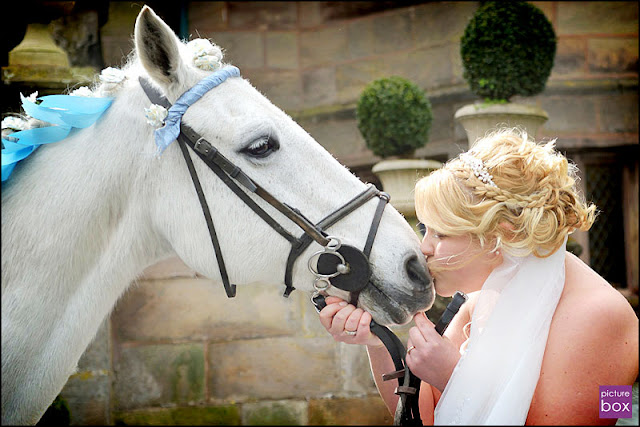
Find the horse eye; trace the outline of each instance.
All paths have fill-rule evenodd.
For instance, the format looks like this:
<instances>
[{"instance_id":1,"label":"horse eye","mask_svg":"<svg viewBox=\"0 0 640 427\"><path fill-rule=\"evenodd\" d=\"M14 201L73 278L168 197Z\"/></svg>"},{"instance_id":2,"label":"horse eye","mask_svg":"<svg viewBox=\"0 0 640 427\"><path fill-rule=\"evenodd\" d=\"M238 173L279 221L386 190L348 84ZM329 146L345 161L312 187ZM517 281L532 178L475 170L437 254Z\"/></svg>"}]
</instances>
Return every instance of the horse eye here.
<instances>
[{"instance_id":1,"label":"horse eye","mask_svg":"<svg viewBox=\"0 0 640 427\"><path fill-rule=\"evenodd\" d=\"M250 145L241 150L244 153L256 158L264 158L268 156L279 149L279 145L278 141L271 137L264 136L251 143Z\"/></svg>"}]
</instances>

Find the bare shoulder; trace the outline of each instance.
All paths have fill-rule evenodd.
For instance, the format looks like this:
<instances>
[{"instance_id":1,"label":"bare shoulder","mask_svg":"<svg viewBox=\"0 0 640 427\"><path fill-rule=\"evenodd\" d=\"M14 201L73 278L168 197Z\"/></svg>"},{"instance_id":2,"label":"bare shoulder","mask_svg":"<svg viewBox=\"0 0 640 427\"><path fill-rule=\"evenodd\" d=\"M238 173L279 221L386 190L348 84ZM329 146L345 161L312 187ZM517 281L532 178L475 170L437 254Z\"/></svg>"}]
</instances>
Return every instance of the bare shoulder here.
<instances>
[{"instance_id":1,"label":"bare shoulder","mask_svg":"<svg viewBox=\"0 0 640 427\"><path fill-rule=\"evenodd\" d=\"M565 288L558 305L555 316L558 318L554 326L561 330L566 328L571 330L582 322L588 322L593 332L585 335L589 336L597 335L596 331L604 332L608 330L607 337L615 337L616 333L611 328L615 327L623 330L638 328L638 319L628 301L614 288L605 280L578 258L571 254L567 254Z\"/></svg>"},{"instance_id":2,"label":"bare shoulder","mask_svg":"<svg viewBox=\"0 0 640 427\"><path fill-rule=\"evenodd\" d=\"M599 418L598 403L599 385L631 385L638 374L638 318L625 298L593 270L572 254L567 254L565 287L552 321L542 366L540 379L533 398L527 424L580 424L585 425L606 424L608 420Z\"/></svg>"}]
</instances>

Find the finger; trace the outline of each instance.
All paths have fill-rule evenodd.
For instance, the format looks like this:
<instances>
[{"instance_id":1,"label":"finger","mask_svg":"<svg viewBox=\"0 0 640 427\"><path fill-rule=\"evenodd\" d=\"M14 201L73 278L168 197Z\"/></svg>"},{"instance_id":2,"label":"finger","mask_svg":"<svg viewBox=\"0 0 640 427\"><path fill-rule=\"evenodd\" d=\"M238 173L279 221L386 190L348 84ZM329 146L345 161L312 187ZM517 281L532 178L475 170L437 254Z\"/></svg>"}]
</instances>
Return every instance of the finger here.
<instances>
[{"instance_id":1,"label":"finger","mask_svg":"<svg viewBox=\"0 0 640 427\"><path fill-rule=\"evenodd\" d=\"M409 329L409 340L413 346L414 346L419 349L424 347L426 345L427 341L420 330L416 327L413 327Z\"/></svg>"},{"instance_id":2,"label":"finger","mask_svg":"<svg viewBox=\"0 0 640 427\"><path fill-rule=\"evenodd\" d=\"M338 297L334 296L328 296L324 299L327 304L331 304L343 302L344 300Z\"/></svg>"},{"instance_id":3,"label":"finger","mask_svg":"<svg viewBox=\"0 0 640 427\"><path fill-rule=\"evenodd\" d=\"M370 332L370 324L372 320L372 316L369 312L365 311L361 317L360 319L358 328L364 330L362 331L366 333Z\"/></svg>"},{"instance_id":4,"label":"finger","mask_svg":"<svg viewBox=\"0 0 640 427\"><path fill-rule=\"evenodd\" d=\"M365 311L361 317L359 323L357 336L363 344L375 346L382 346L384 345L380 338L371 332L370 325L372 320L372 316L369 312Z\"/></svg>"},{"instance_id":5,"label":"finger","mask_svg":"<svg viewBox=\"0 0 640 427\"><path fill-rule=\"evenodd\" d=\"M334 304L329 304L324 308L320 311L319 316L321 324L328 330L329 330L332 324L333 319L337 312L344 308L347 305L340 305L340 303L332 303Z\"/></svg>"},{"instance_id":6,"label":"finger","mask_svg":"<svg viewBox=\"0 0 640 427\"><path fill-rule=\"evenodd\" d=\"M365 311L360 308L356 308L349 316L345 322L345 330L350 331L354 331L358 330L358 326L361 318L364 312Z\"/></svg>"},{"instance_id":7,"label":"finger","mask_svg":"<svg viewBox=\"0 0 640 427\"><path fill-rule=\"evenodd\" d=\"M414 321L416 326L421 332L425 339L433 339L436 335L439 336L439 335L435 330L435 325L429 320L425 314L421 312L422 313L417 313L414 317Z\"/></svg>"},{"instance_id":8,"label":"finger","mask_svg":"<svg viewBox=\"0 0 640 427\"><path fill-rule=\"evenodd\" d=\"M341 333L345 328L345 323L350 314L356 309L353 305L348 305L340 309L333 318L331 325L330 332L335 334L336 333Z\"/></svg>"},{"instance_id":9,"label":"finger","mask_svg":"<svg viewBox=\"0 0 640 427\"><path fill-rule=\"evenodd\" d=\"M435 326L428 318L424 312L418 312L414 317L415 325L422 329L423 327L426 328L428 327L433 329Z\"/></svg>"}]
</instances>

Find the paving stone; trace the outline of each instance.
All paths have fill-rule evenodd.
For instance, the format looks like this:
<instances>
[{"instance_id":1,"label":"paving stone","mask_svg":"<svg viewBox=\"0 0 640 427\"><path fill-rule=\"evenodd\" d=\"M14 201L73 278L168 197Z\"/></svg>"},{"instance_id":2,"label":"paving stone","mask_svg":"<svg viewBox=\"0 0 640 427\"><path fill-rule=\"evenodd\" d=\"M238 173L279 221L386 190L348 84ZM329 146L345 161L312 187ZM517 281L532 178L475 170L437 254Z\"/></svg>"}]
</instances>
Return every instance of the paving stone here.
<instances>
[{"instance_id":1,"label":"paving stone","mask_svg":"<svg viewBox=\"0 0 640 427\"><path fill-rule=\"evenodd\" d=\"M211 40L216 44L221 47L224 53L224 62L232 64L240 68L241 72L245 68L263 68L265 63L264 40L263 41L264 33L256 31L220 31L210 36Z\"/></svg>"},{"instance_id":2,"label":"paving stone","mask_svg":"<svg viewBox=\"0 0 640 427\"><path fill-rule=\"evenodd\" d=\"M295 292L289 299L281 298L282 290L276 286L252 286L240 287L235 298L228 299L222 286L207 279L180 279L144 281L131 288L116 307L112 316L112 325L116 338L120 341L203 340L224 340L285 335L294 333L301 328L298 299L305 296L301 293L297 296Z\"/></svg>"},{"instance_id":3,"label":"paving stone","mask_svg":"<svg viewBox=\"0 0 640 427\"><path fill-rule=\"evenodd\" d=\"M365 58L374 55L376 51L376 36L374 30L374 20L370 18L365 18L352 21L347 23L349 57L352 59L356 59Z\"/></svg>"},{"instance_id":4,"label":"paving stone","mask_svg":"<svg viewBox=\"0 0 640 427\"><path fill-rule=\"evenodd\" d=\"M429 47L418 49L405 56L407 58L399 64L400 69L406 70L409 79L422 88L429 90L433 88L450 85L454 82L453 77L452 57L457 54L450 45L442 45L444 46ZM415 76L408 73L416 73Z\"/></svg>"},{"instance_id":5,"label":"paving stone","mask_svg":"<svg viewBox=\"0 0 640 427\"><path fill-rule=\"evenodd\" d=\"M150 406L182 405L200 403L204 402L205 396L205 360L203 344L166 344L121 348L117 358L114 362L115 379L113 384L114 406L115 410L137 409Z\"/></svg>"},{"instance_id":6,"label":"paving stone","mask_svg":"<svg viewBox=\"0 0 640 427\"><path fill-rule=\"evenodd\" d=\"M548 112L549 120L544 124L544 128L549 132L566 132L570 131L587 132L593 132L597 130L596 109L593 97L586 96L577 98L571 97L554 97L543 98L541 108Z\"/></svg>"},{"instance_id":7,"label":"paving stone","mask_svg":"<svg viewBox=\"0 0 640 427\"><path fill-rule=\"evenodd\" d=\"M633 38L622 38L610 39L600 38L590 39L588 43L588 66L590 71L594 73L638 73L638 40L637 36Z\"/></svg>"},{"instance_id":8,"label":"paving stone","mask_svg":"<svg viewBox=\"0 0 640 427\"><path fill-rule=\"evenodd\" d=\"M585 56L587 40L582 38L577 39L569 38L560 38L557 43L557 48L552 71L551 77L565 76L570 75L576 75L585 72L586 64L586 58Z\"/></svg>"},{"instance_id":9,"label":"paving stone","mask_svg":"<svg viewBox=\"0 0 640 427\"><path fill-rule=\"evenodd\" d=\"M299 19L298 23L300 27L304 29L320 25L323 21L323 15L322 11L324 4L320 2L297 2L298 6L299 14Z\"/></svg>"},{"instance_id":10,"label":"paving stone","mask_svg":"<svg viewBox=\"0 0 640 427\"><path fill-rule=\"evenodd\" d=\"M623 94L612 96L605 96L601 97L600 104L601 130L605 132L623 132L638 133L638 93L631 93L629 94Z\"/></svg>"},{"instance_id":11,"label":"paving stone","mask_svg":"<svg viewBox=\"0 0 640 427\"><path fill-rule=\"evenodd\" d=\"M254 403L246 403L242 405L242 425L307 425L308 415L308 402L304 400L285 400L283 401L265 401Z\"/></svg>"},{"instance_id":12,"label":"paving stone","mask_svg":"<svg viewBox=\"0 0 640 427\"><path fill-rule=\"evenodd\" d=\"M555 30L558 35L573 34L638 34L638 2L616 1L584 2L556 2L557 8L557 26Z\"/></svg>"},{"instance_id":13,"label":"paving stone","mask_svg":"<svg viewBox=\"0 0 640 427\"><path fill-rule=\"evenodd\" d=\"M388 58L374 58L372 59L346 63L336 65L336 78L337 102L343 104L352 103L356 103L360 96L366 85L377 79L394 75L398 75L393 61Z\"/></svg>"},{"instance_id":14,"label":"paving stone","mask_svg":"<svg viewBox=\"0 0 640 427\"><path fill-rule=\"evenodd\" d=\"M304 102L304 108L311 108L322 105L330 105L335 104L336 98L336 82L335 69L332 65L331 67L320 67L305 71L302 75L302 79Z\"/></svg>"},{"instance_id":15,"label":"paving stone","mask_svg":"<svg viewBox=\"0 0 640 427\"><path fill-rule=\"evenodd\" d=\"M302 68L324 65L342 61L348 59L348 44L346 26L333 25L332 26L315 30L308 30L300 33L300 64Z\"/></svg>"},{"instance_id":16,"label":"paving stone","mask_svg":"<svg viewBox=\"0 0 640 427\"><path fill-rule=\"evenodd\" d=\"M296 2L280 1L245 1L241 2L227 2L228 13L229 28L236 29L259 29L264 30L295 29L297 21L297 9Z\"/></svg>"},{"instance_id":17,"label":"paving stone","mask_svg":"<svg viewBox=\"0 0 640 427\"><path fill-rule=\"evenodd\" d=\"M234 405L227 405L225 406L189 407L171 408L158 408L121 412L115 412L114 417L115 425L211 425L241 425L241 418L239 408Z\"/></svg>"},{"instance_id":18,"label":"paving stone","mask_svg":"<svg viewBox=\"0 0 640 427\"><path fill-rule=\"evenodd\" d=\"M451 141L453 137L454 117L454 112L449 104L432 104L432 108L433 118L431 128L429 134L429 140L426 145L427 146L437 141ZM428 98L429 96L428 90L426 94Z\"/></svg>"},{"instance_id":19,"label":"paving stone","mask_svg":"<svg viewBox=\"0 0 640 427\"><path fill-rule=\"evenodd\" d=\"M224 2L188 2L188 13L189 33L207 38L213 36L215 32L220 31L228 30L228 11Z\"/></svg>"},{"instance_id":20,"label":"paving stone","mask_svg":"<svg viewBox=\"0 0 640 427\"><path fill-rule=\"evenodd\" d=\"M71 416L71 425L110 425L111 380L107 371L89 372L85 371L71 376L65 385L60 394L68 403Z\"/></svg>"},{"instance_id":21,"label":"paving stone","mask_svg":"<svg viewBox=\"0 0 640 427\"><path fill-rule=\"evenodd\" d=\"M348 393L359 394L375 394L377 391L373 377L370 368L369 360L365 346L359 345L352 345L339 343L339 356L342 369L343 379L343 390Z\"/></svg>"},{"instance_id":22,"label":"paving stone","mask_svg":"<svg viewBox=\"0 0 640 427\"><path fill-rule=\"evenodd\" d=\"M307 130L311 136L330 152L342 163L354 166L357 161L373 163L374 155L366 146L365 142L357 128L355 119L347 120L325 119L317 121L301 121L301 125Z\"/></svg>"},{"instance_id":23,"label":"paving stone","mask_svg":"<svg viewBox=\"0 0 640 427\"><path fill-rule=\"evenodd\" d=\"M108 371L111 369L110 353L111 344L110 339L111 338L110 331L111 331L109 319L105 319L102 323L96 335L81 357L78 363L78 371L95 371L99 370Z\"/></svg>"},{"instance_id":24,"label":"paving stone","mask_svg":"<svg viewBox=\"0 0 640 427\"><path fill-rule=\"evenodd\" d=\"M312 399L309 402L309 425L392 425L393 421L392 416L379 396L367 396L369 397L354 398Z\"/></svg>"},{"instance_id":25,"label":"paving stone","mask_svg":"<svg viewBox=\"0 0 640 427\"><path fill-rule=\"evenodd\" d=\"M374 54L386 54L409 49L413 46L413 42L411 20L411 9L403 8L392 12L380 15L372 15L374 42Z\"/></svg>"},{"instance_id":26,"label":"paving stone","mask_svg":"<svg viewBox=\"0 0 640 427\"><path fill-rule=\"evenodd\" d=\"M463 34L467 24L477 9L479 2L440 2L414 6L414 18L412 22L412 30L416 46L431 46L452 43L459 43L460 39Z\"/></svg>"},{"instance_id":27,"label":"paving stone","mask_svg":"<svg viewBox=\"0 0 640 427\"><path fill-rule=\"evenodd\" d=\"M248 79L252 85L268 98L271 102L279 108L285 111L295 110L301 108L302 101L301 100L302 86L299 72L291 70L278 70L250 69L242 72L244 77Z\"/></svg>"},{"instance_id":28,"label":"paving stone","mask_svg":"<svg viewBox=\"0 0 640 427\"><path fill-rule=\"evenodd\" d=\"M211 397L228 401L243 401L257 399L275 399L315 397L337 392L341 387L340 380L340 370L336 357L337 344L330 337L322 338L284 337L211 344L209 348L209 392Z\"/></svg>"},{"instance_id":29,"label":"paving stone","mask_svg":"<svg viewBox=\"0 0 640 427\"><path fill-rule=\"evenodd\" d=\"M292 69L298 69L298 41L297 34L293 32L272 32L265 35L266 41L266 64L269 68Z\"/></svg>"}]
</instances>

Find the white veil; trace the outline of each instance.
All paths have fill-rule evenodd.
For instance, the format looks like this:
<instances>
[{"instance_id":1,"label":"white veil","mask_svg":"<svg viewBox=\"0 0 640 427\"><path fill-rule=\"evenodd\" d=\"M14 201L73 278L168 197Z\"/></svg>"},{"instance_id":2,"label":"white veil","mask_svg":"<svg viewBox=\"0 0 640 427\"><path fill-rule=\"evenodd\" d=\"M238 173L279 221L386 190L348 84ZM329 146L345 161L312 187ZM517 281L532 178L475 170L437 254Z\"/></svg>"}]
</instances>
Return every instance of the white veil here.
<instances>
[{"instance_id":1,"label":"white veil","mask_svg":"<svg viewBox=\"0 0 640 427\"><path fill-rule=\"evenodd\" d=\"M539 258L532 255L520 257L504 253L504 262L491 272L483 286L472 316L471 333L466 351L458 362L435 410L435 425L458 424L521 425L525 423L532 398L537 384L551 321L564 286L565 272L565 244L548 258Z\"/></svg>"}]
</instances>

